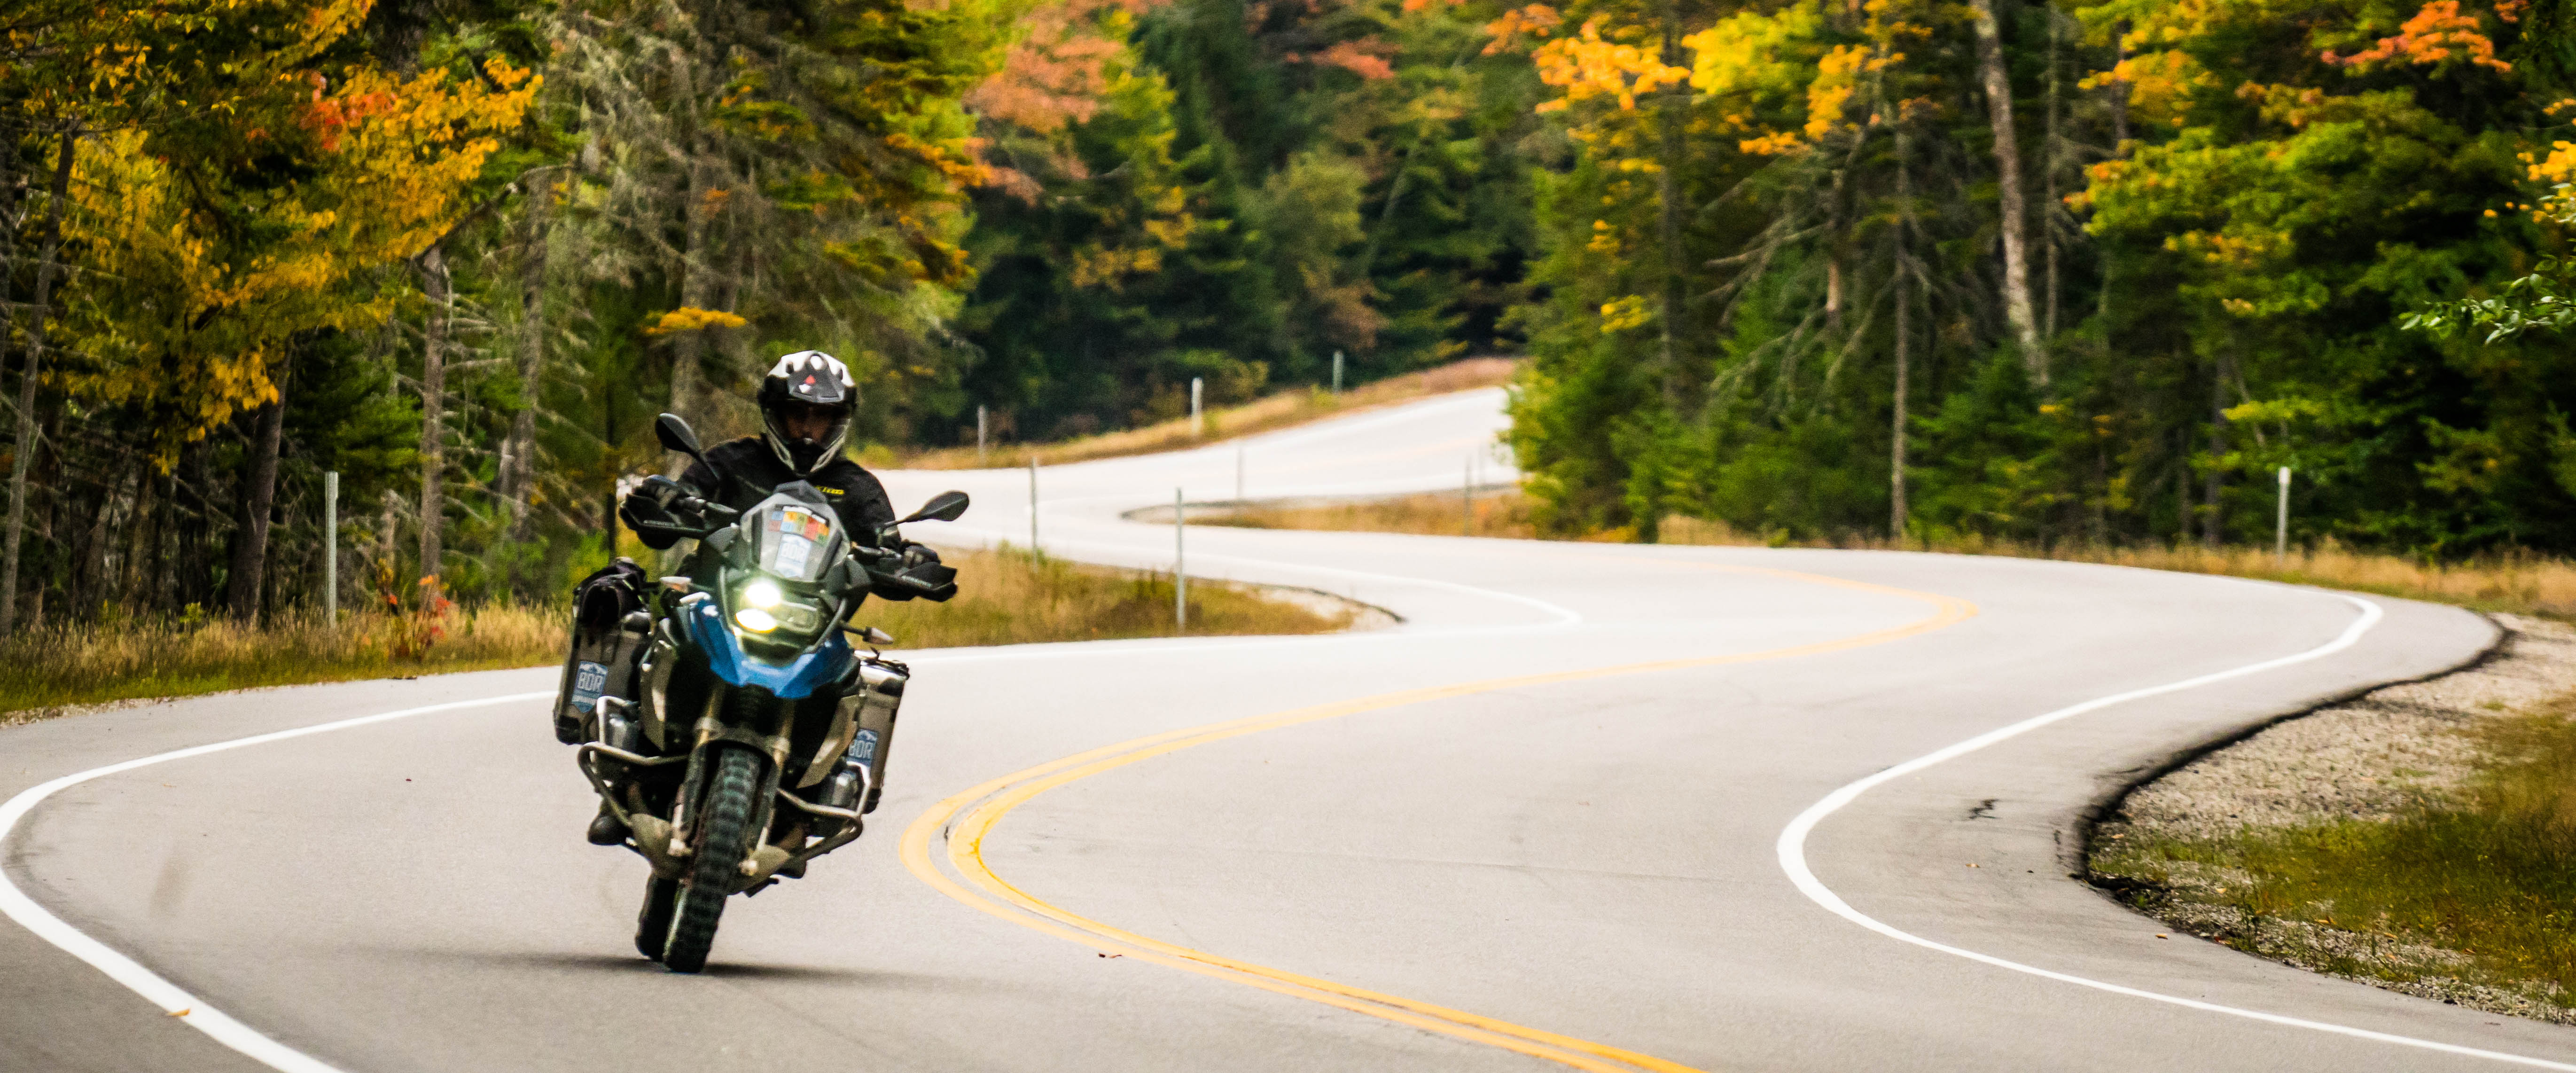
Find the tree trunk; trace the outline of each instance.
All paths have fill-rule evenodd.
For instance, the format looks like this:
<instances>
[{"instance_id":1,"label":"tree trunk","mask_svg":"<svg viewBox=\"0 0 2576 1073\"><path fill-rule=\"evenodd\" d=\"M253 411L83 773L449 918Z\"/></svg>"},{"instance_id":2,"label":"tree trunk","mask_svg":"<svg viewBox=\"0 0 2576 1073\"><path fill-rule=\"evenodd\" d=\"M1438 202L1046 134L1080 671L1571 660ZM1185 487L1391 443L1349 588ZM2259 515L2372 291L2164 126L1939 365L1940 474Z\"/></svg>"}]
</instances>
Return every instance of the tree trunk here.
<instances>
[{"instance_id":1,"label":"tree trunk","mask_svg":"<svg viewBox=\"0 0 2576 1073\"><path fill-rule=\"evenodd\" d=\"M135 476L135 503L129 522L119 588L120 599L131 611L154 605L156 595L148 591L152 576L149 560L157 553L157 517L154 512L154 493L159 482L148 461L141 461Z\"/></svg>"},{"instance_id":2,"label":"tree trunk","mask_svg":"<svg viewBox=\"0 0 2576 1073\"><path fill-rule=\"evenodd\" d=\"M430 306L425 325L422 380L423 422L420 446L419 547L424 605L437 591L442 562L444 440L445 360L452 310L452 279L441 250L434 246L420 257L417 268Z\"/></svg>"},{"instance_id":3,"label":"tree trunk","mask_svg":"<svg viewBox=\"0 0 2576 1073\"><path fill-rule=\"evenodd\" d=\"M96 492L95 508L82 543L72 594L72 605L86 615L108 602L114 587L108 577L111 543L109 539L110 526L119 502L123 479L122 473L110 473L94 485Z\"/></svg>"},{"instance_id":4,"label":"tree trunk","mask_svg":"<svg viewBox=\"0 0 2576 1073\"><path fill-rule=\"evenodd\" d=\"M2125 80L2116 77L2109 79L2106 88L2107 105L2111 120L2114 143L2112 153L2115 159L2125 158L2128 153L2127 143L2130 137L2128 118L2129 85ZM2129 29L2128 21L2122 20L2113 27L2114 57L2114 70L2126 60L2125 36Z\"/></svg>"},{"instance_id":5,"label":"tree trunk","mask_svg":"<svg viewBox=\"0 0 2576 1073\"><path fill-rule=\"evenodd\" d=\"M2223 473L2215 463L2225 455L2228 449L2228 421L2224 412L2226 407L2224 386L2227 379L2227 362L2223 357L2211 365L2211 417L2209 450L2213 463L2205 475L2205 513L2203 519L2203 542L2205 547L2215 550L2221 547L2223 535L2221 500L2223 488Z\"/></svg>"},{"instance_id":6,"label":"tree trunk","mask_svg":"<svg viewBox=\"0 0 2576 1073\"><path fill-rule=\"evenodd\" d=\"M2060 246L2055 221L2060 208L2058 185L2059 172L2064 155L2061 137L2061 20L2054 7L2043 9L2048 20L2045 132L2041 166L2044 192L2039 214L2040 235L2045 257L2045 269L2042 338L2052 340L2057 337L2060 306Z\"/></svg>"},{"instance_id":7,"label":"tree trunk","mask_svg":"<svg viewBox=\"0 0 2576 1073\"><path fill-rule=\"evenodd\" d=\"M176 558L171 546L176 528L174 521L177 515L177 483L175 475L156 472L149 476L158 492L155 515L146 545L146 559L139 566L143 573L143 603L157 615L165 615L172 607L170 563Z\"/></svg>"},{"instance_id":8,"label":"tree trunk","mask_svg":"<svg viewBox=\"0 0 2576 1073\"><path fill-rule=\"evenodd\" d=\"M2128 84L2113 77L2106 88L2106 104L2110 117L2114 142L2112 152L2114 159L2126 157L2129 134L2128 119ZM2101 281L2097 294L2097 315L2105 333L2110 332L2114 292L2114 263L2107 249L2097 247L2097 258L2101 273ZM2129 26L2125 20L2115 24L2112 35L2114 44L2114 71L2126 57L2124 38Z\"/></svg>"},{"instance_id":9,"label":"tree trunk","mask_svg":"<svg viewBox=\"0 0 2576 1073\"><path fill-rule=\"evenodd\" d=\"M210 570L205 567L209 557L204 554L214 518L204 490L209 486L211 441L200 440L184 448L179 469L174 478L174 502L184 514L173 519L176 525L176 548L170 560L173 608L184 610L193 605L201 611L210 598Z\"/></svg>"},{"instance_id":10,"label":"tree trunk","mask_svg":"<svg viewBox=\"0 0 2576 1073\"><path fill-rule=\"evenodd\" d=\"M2191 459L2191 443L2190 428L2186 425L2175 430L2174 496L2177 510L2177 525L2175 544L2177 551L2191 541L2195 518L2192 502L2190 463Z\"/></svg>"},{"instance_id":11,"label":"tree trunk","mask_svg":"<svg viewBox=\"0 0 2576 1073\"><path fill-rule=\"evenodd\" d=\"M78 132L65 128L50 189L34 301L34 320L30 330L18 400L4 549L0 547L0 638L9 635L14 628L24 530L28 471L38 446L35 404L42 360L47 346L51 292L57 272L61 235L61 212L73 168Z\"/></svg>"},{"instance_id":12,"label":"tree trunk","mask_svg":"<svg viewBox=\"0 0 2576 1073\"><path fill-rule=\"evenodd\" d=\"M510 540L524 541L530 538L528 517L534 479L535 437L545 334L543 299L546 279L548 230L545 215L550 211L554 182L550 175L528 192L526 251L521 268L521 317L517 358L523 407L514 417L506 448L502 479L508 501Z\"/></svg>"},{"instance_id":13,"label":"tree trunk","mask_svg":"<svg viewBox=\"0 0 2576 1073\"><path fill-rule=\"evenodd\" d=\"M1829 332L1837 333L1841 330L1844 299L1842 255L1839 251L1829 251L1826 264L1827 279L1826 284L1825 307Z\"/></svg>"},{"instance_id":14,"label":"tree trunk","mask_svg":"<svg viewBox=\"0 0 2576 1073\"><path fill-rule=\"evenodd\" d=\"M277 480L284 411L284 383L279 384L280 397L260 408L237 496L237 533L228 581L228 602L232 618L248 624L259 617Z\"/></svg>"},{"instance_id":15,"label":"tree trunk","mask_svg":"<svg viewBox=\"0 0 2576 1073\"><path fill-rule=\"evenodd\" d=\"M616 479L612 474L606 489L601 516L601 528L606 537L606 542L613 555L617 544L617 525L616 510L619 498ZM618 442L618 430L613 396L601 406L604 442L612 445Z\"/></svg>"},{"instance_id":16,"label":"tree trunk","mask_svg":"<svg viewBox=\"0 0 2576 1073\"><path fill-rule=\"evenodd\" d=\"M2049 380L2048 358L2038 333L2027 281L2026 214L2011 92L2004 64L1994 0L1972 0L1975 12L1975 32L1981 79L1988 102L1997 166L2000 233L2005 262L2003 290L2008 321L2022 349L2024 361L2035 383L2045 386Z\"/></svg>"},{"instance_id":17,"label":"tree trunk","mask_svg":"<svg viewBox=\"0 0 2576 1073\"><path fill-rule=\"evenodd\" d=\"M1910 381L1910 298L1906 284L1908 272L1906 230L1910 217L1911 181L1907 155L1909 143L1902 116L1897 117L1894 135L1898 216L1894 231L1895 253L1890 280L1895 304L1893 323L1893 401L1891 427L1891 495L1890 536L1902 547L1906 539L1909 510L1907 491L1908 432Z\"/></svg>"},{"instance_id":18,"label":"tree trunk","mask_svg":"<svg viewBox=\"0 0 2576 1073\"><path fill-rule=\"evenodd\" d=\"M395 492L389 489L384 492L381 500L377 540L377 575L381 580L377 587L391 585L390 595L398 601L401 595L401 579L404 573L399 566L399 513L404 504ZM380 590L377 596L387 595Z\"/></svg>"},{"instance_id":19,"label":"tree trunk","mask_svg":"<svg viewBox=\"0 0 2576 1073\"><path fill-rule=\"evenodd\" d=\"M15 272L9 268L21 262L17 240L25 220L18 212L24 201L11 195L23 195L16 171L17 153L0 153L0 371L5 371L11 340L15 338L16 296L14 292Z\"/></svg>"},{"instance_id":20,"label":"tree trunk","mask_svg":"<svg viewBox=\"0 0 2576 1073\"><path fill-rule=\"evenodd\" d=\"M1684 300L1684 257L1681 245L1678 175L1683 165L1685 114L1690 86L1686 80L1667 88L1660 113L1662 140L1658 184L1664 284L1661 306L1660 360L1667 412L1680 419L1682 371L1677 358L1675 335ZM1681 67L1680 26L1676 0L1661 0L1661 62L1668 67ZM1655 523L1647 521L1642 528L1652 530Z\"/></svg>"},{"instance_id":21,"label":"tree trunk","mask_svg":"<svg viewBox=\"0 0 2576 1073\"><path fill-rule=\"evenodd\" d=\"M706 309L712 300L714 269L708 249L711 213L707 195L712 188L707 165L693 160L689 167L688 197L680 293L682 307ZM700 399L707 328L678 332L672 336L671 411L697 424L705 420Z\"/></svg>"}]
</instances>

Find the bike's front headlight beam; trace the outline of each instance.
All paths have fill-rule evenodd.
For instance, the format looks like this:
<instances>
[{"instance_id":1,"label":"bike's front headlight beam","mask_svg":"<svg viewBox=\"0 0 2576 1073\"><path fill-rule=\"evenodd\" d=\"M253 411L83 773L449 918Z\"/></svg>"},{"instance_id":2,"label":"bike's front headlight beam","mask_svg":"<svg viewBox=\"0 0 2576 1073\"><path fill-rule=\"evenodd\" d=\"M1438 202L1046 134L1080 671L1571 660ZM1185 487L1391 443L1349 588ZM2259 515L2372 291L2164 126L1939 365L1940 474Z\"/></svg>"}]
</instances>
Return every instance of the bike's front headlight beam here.
<instances>
[{"instance_id":1,"label":"bike's front headlight beam","mask_svg":"<svg viewBox=\"0 0 2576 1073\"><path fill-rule=\"evenodd\" d=\"M756 576L734 590L732 623L745 633L766 635L781 631L791 634L808 634L823 625L826 615L822 610L792 598L775 579Z\"/></svg>"},{"instance_id":2,"label":"bike's front headlight beam","mask_svg":"<svg viewBox=\"0 0 2576 1073\"><path fill-rule=\"evenodd\" d=\"M741 628L756 633L769 633L779 626L779 620L773 612L783 602L783 593L776 583L766 579L756 579L743 586L737 593L737 608L733 613L734 622Z\"/></svg>"}]
</instances>

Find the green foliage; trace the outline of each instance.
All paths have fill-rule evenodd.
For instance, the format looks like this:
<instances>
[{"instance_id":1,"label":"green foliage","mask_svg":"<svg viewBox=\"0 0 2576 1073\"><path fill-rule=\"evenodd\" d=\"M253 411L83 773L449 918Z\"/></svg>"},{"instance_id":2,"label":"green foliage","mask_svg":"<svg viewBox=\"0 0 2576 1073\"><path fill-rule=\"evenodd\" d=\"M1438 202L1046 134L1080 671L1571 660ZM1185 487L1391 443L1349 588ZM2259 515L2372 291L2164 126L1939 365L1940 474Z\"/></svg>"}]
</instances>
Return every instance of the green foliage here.
<instances>
[{"instance_id":1,"label":"green foliage","mask_svg":"<svg viewBox=\"0 0 2576 1073\"><path fill-rule=\"evenodd\" d=\"M1192 376L1205 378L1214 401L1237 401L1261 385L1323 384L1339 351L1353 384L1511 345L1504 311L1517 298L1529 243L1525 137L1535 130L1533 78L1516 56L1483 57L1485 4L1406 5L1390 0L1285 7L1226 0L1177 0L1141 11L1070 4L1063 24L1043 18L995 86L977 92L991 159L1010 174L978 194L970 245L981 274L958 325L981 353L964 383L967 397L992 407L1004 438L1064 437L1131 426L1174 414ZM949 443L974 436L971 406L925 428L923 439ZM1087 76L1096 90L1072 92Z\"/></svg>"},{"instance_id":2,"label":"green foliage","mask_svg":"<svg viewBox=\"0 0 2576 1073\"><path fill-rule=\"evenodd\" d=\"M2531 274L2510 280L2497 297L2460 299L2408 314L2402 322L2403 327L2440 336L2486 334L2476 341L2491 345L2537 329L2560 334L2576 323L2576 265L2561 257L2544 258Z\"/></svg>"},{"instance_id":3,"label":"green foliage","mask_svg":"<svg viewBox=\"0 0 2576 1073\"><path fill-rule=\"evenodd\" d=\"M777 351L819 347L843 353L866 377L863 432L900 437L919 411L955 412L965 350L946 330L966 282L964 189L983 179L962 97L991 73L1027 5L973 0L929 6L850 0L784 7L669 0L261 0L220 6L47 3L0 27L0 309L0 368L17 375L35 341L26 315L49 209L39 191L69 130L81 140L34 430L21 620L85 619L102 603L143 618L211 608L284 613L320 605L325 549L338 547L343 607L371 602L370 587L408 601L430 573L458 600L544 599L613 552L604 532L620 482L667 465L647 430L654 412L679 408L715 437L746 426L744 387ZM270 485L258 414L282 395L284 419ZM246 610L228 588L249 550L267 569ZM338 531L321 531L323 473L341 474ZM424 426L439 429L442 464L424 474ZM443 369L435 416L421 406L431 368ZM266 541L251 541L265 502Z\"/></svg>"},{"instance_id":4,"label":"green foliage","mask_svg":"<svg viewBox=\"0 0 2576 1073\"><path fill-rule=\"evenodd\" d=\"M31 450L26 594L53 607L221 608L265 460L258 408L285 397L262 607L313 604L325 540L402 580L437 573L459 599L542 596L617 550L605 530L621 482L668 467L649 420L672 408L713 438L749 431L748 386L776 352L821 347L858 370L862 445L964 443L983 407L1004 443L1110 431L1179 415L1196 378L1216 405L1327 380L1338 353L1357 384L1473 354L1526 352L1509 431L1546 532L1655 538L1675 514L1789 541L1878 536L2039 544L2240 540L2268 533L2276 468L2294 468L2294 536L2437 557L2576 548L2576 370L2561 343L2576 285L2564 242L2576 147L2559 148L2575 64L2560 6L2461 7L2367 0L1998 6L2001 52L1985 64L1969 5L1491 0L980 0L740 5L700 0L259 0L210 8L34 0L0 28L0 371L24 370L50 166L69 131L82 147ZM2004 267L2005 203L2019 195L2038 347L2028 347ZM343 474L340 531L319 529L322 472ZM1988 76L2004 79L2013 143L1983 97Z\"/></svg>"},{"instance_id":5,"label":"green foliage","mask_svg":"<svg viewBox=\"0 0 2576 1073\"><path fill-rule=\"evenodd\" d=\"M1658 511L1814 540L1888 533L1891 484L1907 485L1905 526L1917 538L2112 543L2268 536L2277 467L2294 469L2293 535L2437 556L2576 547L2576 470L2562 415L2576 406L2563 348L2539 342L2571 319L2556 216L2549 189L2576 168L2576 155L2548 148L2569 88L2540 14L2318 0L2293 12L2254 3L2004 8L2003 49L2032 244L2029 295L2054 331L2036 356L2011 342L1999 240L2002 176L1965 9L1919 4L1684 9L1682 49L1660 54L1660 13L1608 3L1568 5L1536 54L1541 73L1565 94L1545 107L1577 147L1571 165L1539 176L1540 299L1518 310L1535 363L1515 401L1515 441L1549 527L1653 536ZM1662 249L1662 171L1683 210L1678 258ZM1904 428L1897 416L1898 302L1906 304ZM1662 54L1688 70L1689 94L1656 88ZM1686 116L1677 157L1658 117ZM1670 310L1659 291L1673 275L1689 298ZM1897 436L1906 436L1906 472L1892 472Z\"/></svg>"}]
</instances>

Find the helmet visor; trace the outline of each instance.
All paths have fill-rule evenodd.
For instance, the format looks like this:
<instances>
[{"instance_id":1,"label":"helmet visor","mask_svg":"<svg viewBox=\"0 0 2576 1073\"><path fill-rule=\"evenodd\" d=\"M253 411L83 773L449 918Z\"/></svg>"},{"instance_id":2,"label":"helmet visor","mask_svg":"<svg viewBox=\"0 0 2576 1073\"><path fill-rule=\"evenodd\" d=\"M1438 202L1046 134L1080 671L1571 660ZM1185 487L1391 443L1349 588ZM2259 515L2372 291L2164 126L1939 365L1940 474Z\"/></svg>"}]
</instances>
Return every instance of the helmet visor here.
<instances>
[{"instance_id":1,"label":"helmet visor","mask_svg":"<svg viewBox=\"0 0 2576 1073\"><path fill-rule=\"evenodd\" d=\"M808 441L820 444L832 440L848 418L847 406L822 405L790 399L782 401L771 408L771 416L780 437L787 442Z\"/></svg>"}]
</instances>

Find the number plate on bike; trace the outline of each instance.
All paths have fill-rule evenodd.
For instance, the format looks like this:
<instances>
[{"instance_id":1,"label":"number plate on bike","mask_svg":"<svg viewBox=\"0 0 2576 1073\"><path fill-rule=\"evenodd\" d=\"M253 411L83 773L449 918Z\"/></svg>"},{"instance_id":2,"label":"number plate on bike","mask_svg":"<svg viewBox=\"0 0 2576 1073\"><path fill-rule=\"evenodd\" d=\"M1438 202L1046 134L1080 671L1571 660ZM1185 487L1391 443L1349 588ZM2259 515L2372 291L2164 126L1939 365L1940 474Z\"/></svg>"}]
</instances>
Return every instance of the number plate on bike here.
<instances>
[{"instance_id":1,"label":"number plate on bike","mask_svg":"<svg viewBox=\"0 0 2576 1073\"><path fill-rule=\"evenodd\" d=\"M581 661L576 668L572 705L576 710L591 711L604 690L608 669L605 664L589 661Z\"/></svg>"}]
</instances>

